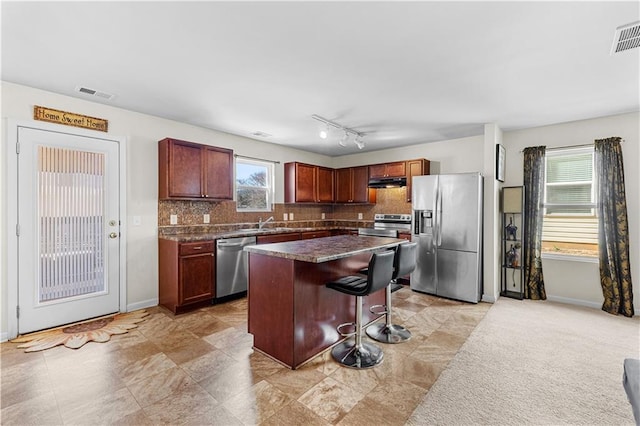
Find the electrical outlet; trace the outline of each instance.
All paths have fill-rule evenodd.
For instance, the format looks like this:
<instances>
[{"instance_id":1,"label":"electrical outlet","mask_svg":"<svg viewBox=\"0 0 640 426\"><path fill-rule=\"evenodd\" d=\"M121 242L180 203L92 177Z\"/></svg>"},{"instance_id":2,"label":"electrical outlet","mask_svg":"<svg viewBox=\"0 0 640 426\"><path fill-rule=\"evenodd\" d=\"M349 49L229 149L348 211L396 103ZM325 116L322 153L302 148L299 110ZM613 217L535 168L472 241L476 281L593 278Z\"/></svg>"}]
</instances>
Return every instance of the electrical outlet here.
<instances>
[{"instance_id":1,"label":"electrical outlet","mask_svg":"<svg viewBox=\"0 0 640 426\"><path fill-rule=\"evenodd\" d=\"M205 224L209 224L210 222L210 214L204 214L203 217L203 221Z\"/></svg>"},{"instance_id":2,"label":"electrical outlet","mask_svg":"<svg viewBox=\"0 0 640 426\"><path fill-rule=\"evenodd\" d=\"M323 219L324 221L325 217L325 213L321 213L321 219Z\"/></svg>"},{"instance_id":3,"label":"electrical outlet","mask_svg":"<svg viewBox=\"0 0 640 426\"><path fill-rule=\"evenodd\" d=\"M294 220L294 213L292 212L290 213L289 214L289 220Z\"/></svg>"},{"instance_id":4,"label":"electrical outlet","mask_svg":"<svg viewBox=\"0 0 640 426\"><path fill-rule=\"evenodd\" d=\"M363 213L358 213L358 219L361 220L363 219Z\"/></svg>"},{"instance_id":5,"label":"electrical outlet","mask_svg":"<svg viewBox=\"0 0 640 426\"><path fill-rule=\"evenodd\" d=\"M179 216L171 214L173 215L170 215L170 224L172 225L176 225L178 222L178 217Z\"/></svg>"},{"instance_id":6,"label":"electrical outlet","mask_svg":"<svg viewBox=\"0 0 640 426\"><path fill-rule=\"evenodd\" d=\"M289 214L285 213L283 215L283 220L286 221L288 220L288 215Z\"/></svg>"}]
</instances>

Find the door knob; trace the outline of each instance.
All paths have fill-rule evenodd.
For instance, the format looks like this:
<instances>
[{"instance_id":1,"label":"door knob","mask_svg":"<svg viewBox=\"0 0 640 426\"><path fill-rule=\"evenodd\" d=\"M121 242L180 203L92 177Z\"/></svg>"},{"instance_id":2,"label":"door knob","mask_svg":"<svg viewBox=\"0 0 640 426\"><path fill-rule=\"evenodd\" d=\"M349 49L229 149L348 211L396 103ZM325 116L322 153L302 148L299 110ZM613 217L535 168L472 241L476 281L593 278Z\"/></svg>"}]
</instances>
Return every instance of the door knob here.
<instances>
[{"instance_id":1,"label":"door knob","mask_svg":"<svg viewBox=\"0 0 640 426\"><path fill-rule=\"evenodd\" d=\"M116 232L112 232L109 234L109 238L113 239L117 238L118 234Z\"/></svg>"}]
</instances>

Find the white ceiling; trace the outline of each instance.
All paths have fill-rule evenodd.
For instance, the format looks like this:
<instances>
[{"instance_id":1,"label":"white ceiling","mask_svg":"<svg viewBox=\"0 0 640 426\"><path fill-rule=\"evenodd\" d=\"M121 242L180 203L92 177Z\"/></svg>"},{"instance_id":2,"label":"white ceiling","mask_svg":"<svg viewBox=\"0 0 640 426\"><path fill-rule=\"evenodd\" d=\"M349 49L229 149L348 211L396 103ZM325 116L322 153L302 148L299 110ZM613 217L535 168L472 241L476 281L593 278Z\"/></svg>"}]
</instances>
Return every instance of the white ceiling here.
<instances>
[{"instance_id":1,"label":"white ceiling","mask_svg":"<svg viewBox=\"0 0 640 426\"><path fill-rule=\"evenodd\" d=\"M496 123L505 131L640 110L640 48L610 56L615 28L640 19L640 2L348 2L43 2L2 2L2 80L309 151L334 156L360 152L351 141L346 148L338 147L339 134L335 131L326 141L318 138L319 123L311 118L314 113L365 134L366 151L482 134L484 123ZM75 92L78 85L116 95L109 101ZM270 138L252 136L257 131L268 133Z\"/></svg>"}]
</instances>

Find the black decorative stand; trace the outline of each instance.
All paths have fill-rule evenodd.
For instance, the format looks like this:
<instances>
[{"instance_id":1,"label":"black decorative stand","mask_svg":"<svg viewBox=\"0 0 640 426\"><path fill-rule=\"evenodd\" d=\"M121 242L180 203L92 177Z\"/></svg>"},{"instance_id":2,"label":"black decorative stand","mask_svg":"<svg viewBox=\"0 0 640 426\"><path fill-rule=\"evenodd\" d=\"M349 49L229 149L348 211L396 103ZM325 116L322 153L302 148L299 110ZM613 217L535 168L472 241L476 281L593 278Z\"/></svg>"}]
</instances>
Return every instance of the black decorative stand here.
<instances>
[{"instance_id":1,"label":"black decorative stand","mask_svg":"<svg viewBox=\"0 0 640 426\"><path fill-rule=\"evenodd\" d=\"M517 299L524 299L524 273L522 265L524 257L523 231L524 225L524 186L517 187L506 187L502 188L501 207L502 224L501 241L501 294L499 295Z\"/></svg>"}]
</instances>

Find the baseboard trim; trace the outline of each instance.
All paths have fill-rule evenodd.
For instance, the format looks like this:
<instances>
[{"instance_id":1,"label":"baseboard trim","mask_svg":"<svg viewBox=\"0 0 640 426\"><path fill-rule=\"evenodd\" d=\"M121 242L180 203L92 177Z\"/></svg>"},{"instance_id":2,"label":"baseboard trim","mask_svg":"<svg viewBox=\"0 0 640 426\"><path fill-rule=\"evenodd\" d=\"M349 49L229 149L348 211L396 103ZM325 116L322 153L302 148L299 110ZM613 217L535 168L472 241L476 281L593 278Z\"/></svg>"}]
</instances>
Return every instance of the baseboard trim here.
<instances>
[{"instance_id":1,"label":"baseboard trim","mask_svg":"<svg viewBox=\"0 0 640 426\"><path fill-rule=\"evenodd\" d=\"M601 309L602 303L578 299L569 298L558 296L547 295L547 300L555 302L581 306L598 309Z\"/></svg>"},{"instance_id":2,"label":"baseboard trim","mask_svg":"<svg viewBox=\"0 0 640 426\"><path fill-rule=\"evenodd\" d=\"M127 305L127 312L130 312L142 309L158 306L159 302L159 299L155 298L154 299L150 299L143 301Z\"/></svg>"},{"instance_id":3,"label":"baseboard trim","mask_svg":"<svg viewBox=\"0 0 640 426\"><path fill-rule=\"evenodd\" d=\"M497 299L495 296L491 296L486 294L483 294L481 300L483 302L491 303L495 303Z\"/></svg>"},{"instance_id":4,"label":"baseboard trim","mask_svg":"<svg viewBox=\"0 0 640 426\"><path fill-rule=\"evenodd\" d=\"M0 333L0 343L9 341L8 340L8 334L7 332L4 332Z\"/></svg>"}]
</instances>

